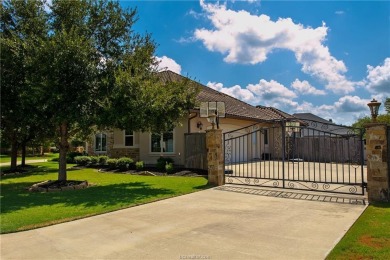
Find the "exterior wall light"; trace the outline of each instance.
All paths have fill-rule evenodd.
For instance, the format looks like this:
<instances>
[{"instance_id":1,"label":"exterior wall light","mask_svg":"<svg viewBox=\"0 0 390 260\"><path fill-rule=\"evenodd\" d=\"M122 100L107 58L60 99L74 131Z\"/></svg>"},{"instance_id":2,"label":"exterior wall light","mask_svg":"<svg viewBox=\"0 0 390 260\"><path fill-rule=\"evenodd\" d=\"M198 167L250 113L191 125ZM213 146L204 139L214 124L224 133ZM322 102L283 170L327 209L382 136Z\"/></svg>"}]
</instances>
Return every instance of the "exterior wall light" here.
<instances>
[{"instance_id":1,"label":"exterior wall light","mask_svg":"<svg viewBox=\"0 0 390 260\"><path fill-rule=\"evenodd\" d=\"M381 104L381 103L374 99L369 103L367 105L369 106L371 114L372 120L373 123L377 122L377 119L376 119L378 115L379 108Z\"/></svg>"},{"instance_id":2,"label":"exterior wall light","mask_svg":"<svg viewBox=\"0 0 390 260\"><path fill-rule=\"evenodd\" d=\"M200 121L198 121L197 124L197 128L201 130L202 130L203 126L202 122Z\"/></svg>"}]
</instances>

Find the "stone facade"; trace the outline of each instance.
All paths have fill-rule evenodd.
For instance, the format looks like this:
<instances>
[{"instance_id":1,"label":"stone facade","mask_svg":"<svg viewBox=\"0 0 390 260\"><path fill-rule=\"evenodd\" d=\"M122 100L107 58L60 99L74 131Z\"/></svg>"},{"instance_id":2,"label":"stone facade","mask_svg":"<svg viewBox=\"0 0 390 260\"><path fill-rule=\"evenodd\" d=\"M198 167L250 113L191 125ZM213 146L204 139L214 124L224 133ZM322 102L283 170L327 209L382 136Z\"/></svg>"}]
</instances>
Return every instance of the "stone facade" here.
<instances>
[{"instance_id":1,"label":"stone facade","mask_svg":"<svg viewBox=\"0 0 390 260\"><path fill-rule=\"evenodd\" d=\"M133 159L135 161L139 161L140 159L140 153L139 148L131 148L133 147L125 148L114 148L114 135L113 131L106 131L104 132L107 136L107 152L95 152L94 136L91 137L89 142L88 143L88 154L92 156L106 155L112 158L128 157Z\"/></svg>"},{"instance_id":2,"label":"stone facade","mask_svg":"<svg viewBox=\"0 0 390 260\"><path fill-rule=\"evenodd\" d=\"M109 157L114 158L127 157L131 158L135 161L139 161L139 148L109 148L109 152L107 154Z\"/></svg>"},{"instance_id":3,"label":"stone facade","mask_svg":"<svg viewBox=\"0 0 390 260\"><path fill-rule=\"evenodd\" d=\"M367 163L367 182L368 198L369 202L390 201L389 167L388 161L388 146L387 125L373 123L366 125L366 141Z\"/></svg>"},{"instance_id":4,"label":"stone facade","mask_svg":"<svg viewBox=\"0 0 390 260\"><path fill-rule=\"evenodd\" d=\"M219 129L206 130L206 144L207 150L208 172L208 179L209 183L215 185L219 186L224 185L225 178L224 177L224 169L223 152L222 135L222 131L223 130Z\"/></svg>"}]
</instances>

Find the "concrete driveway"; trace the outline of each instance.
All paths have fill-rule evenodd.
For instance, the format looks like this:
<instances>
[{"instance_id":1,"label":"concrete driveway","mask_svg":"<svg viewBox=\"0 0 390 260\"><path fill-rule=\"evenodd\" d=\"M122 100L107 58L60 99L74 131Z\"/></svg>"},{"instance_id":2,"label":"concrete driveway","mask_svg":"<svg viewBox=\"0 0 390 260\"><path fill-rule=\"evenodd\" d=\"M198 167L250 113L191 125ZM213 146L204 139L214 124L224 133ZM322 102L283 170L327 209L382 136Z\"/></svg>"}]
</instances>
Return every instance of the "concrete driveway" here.
<instances>
[{"instance_id":1,"label":"concrete driveway","mask_svg":"<svg viewBox=\"0 0 390 260\"><path fill-rule=\"evenodd\" d=\"M279 197L300 197L283 195L291 193L272 190L264 190L246 187L222 186L222 188L215 188L93 217L24 232L1 235L1 259L8 259L323 259L361 214L367 206L350 204L348 199L330 200L344 203L320 202L318 198L305 196L300 196L301 199L288 199Z\"/></svg>"}]
</instances>

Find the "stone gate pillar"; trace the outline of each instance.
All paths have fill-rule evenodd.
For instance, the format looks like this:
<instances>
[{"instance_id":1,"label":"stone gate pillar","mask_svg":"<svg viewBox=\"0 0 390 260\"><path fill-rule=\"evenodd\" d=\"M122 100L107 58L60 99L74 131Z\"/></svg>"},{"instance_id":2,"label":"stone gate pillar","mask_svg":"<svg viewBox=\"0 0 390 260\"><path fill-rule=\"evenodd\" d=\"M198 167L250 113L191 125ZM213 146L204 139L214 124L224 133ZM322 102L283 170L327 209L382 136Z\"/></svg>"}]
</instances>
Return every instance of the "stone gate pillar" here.
<instances>
[{"instance_id":1,"label":"stone gate pillar","mask_svg":"<svg viewBox=\"0 0 390 260\"><path fill-rule=\"evenodd\" d=\"M207 151L208 173L208 179L209 183L218 186L224 185L224 163L223 158L222 129L212 129L206 131L206 145Z\"/></svg>"},{"instance_id":2,"label":"stone gate pillar","mask_svg":"<svg viewBox=\"0 0 390 260\"><path fill-rule=\"evenodd\" d=\"M366 142L367 164L367 179L368 201L371 202L389 201L390 197L389 171L388 156L388 142L387 138L390 138L387 134L387 124L371 123L366 125Z\"/></svg>"}]
</instances>

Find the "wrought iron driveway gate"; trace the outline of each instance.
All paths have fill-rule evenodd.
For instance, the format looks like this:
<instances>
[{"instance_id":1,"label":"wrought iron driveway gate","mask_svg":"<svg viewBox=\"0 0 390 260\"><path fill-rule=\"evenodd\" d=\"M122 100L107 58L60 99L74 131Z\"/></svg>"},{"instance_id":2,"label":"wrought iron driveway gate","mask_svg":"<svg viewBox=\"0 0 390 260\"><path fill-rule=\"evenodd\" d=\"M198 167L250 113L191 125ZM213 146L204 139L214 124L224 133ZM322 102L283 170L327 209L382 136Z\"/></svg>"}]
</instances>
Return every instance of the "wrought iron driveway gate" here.
<instances>
[{"instance_id":1,"label":"wrought iron driveway gate","mask_svg":"<svg viewBox=\"0 0 390 260\"><path fill-rule=\"evenodd\" d=\"M363 139L364 129L357 129L338 125L306 120L298 122L272 121L260 123L230 132L224 133L225 163L225 183L262 186L269 187L355 194L364 194L366 169L364 165L364 148Z\"/></svg>"}]
</instances>

